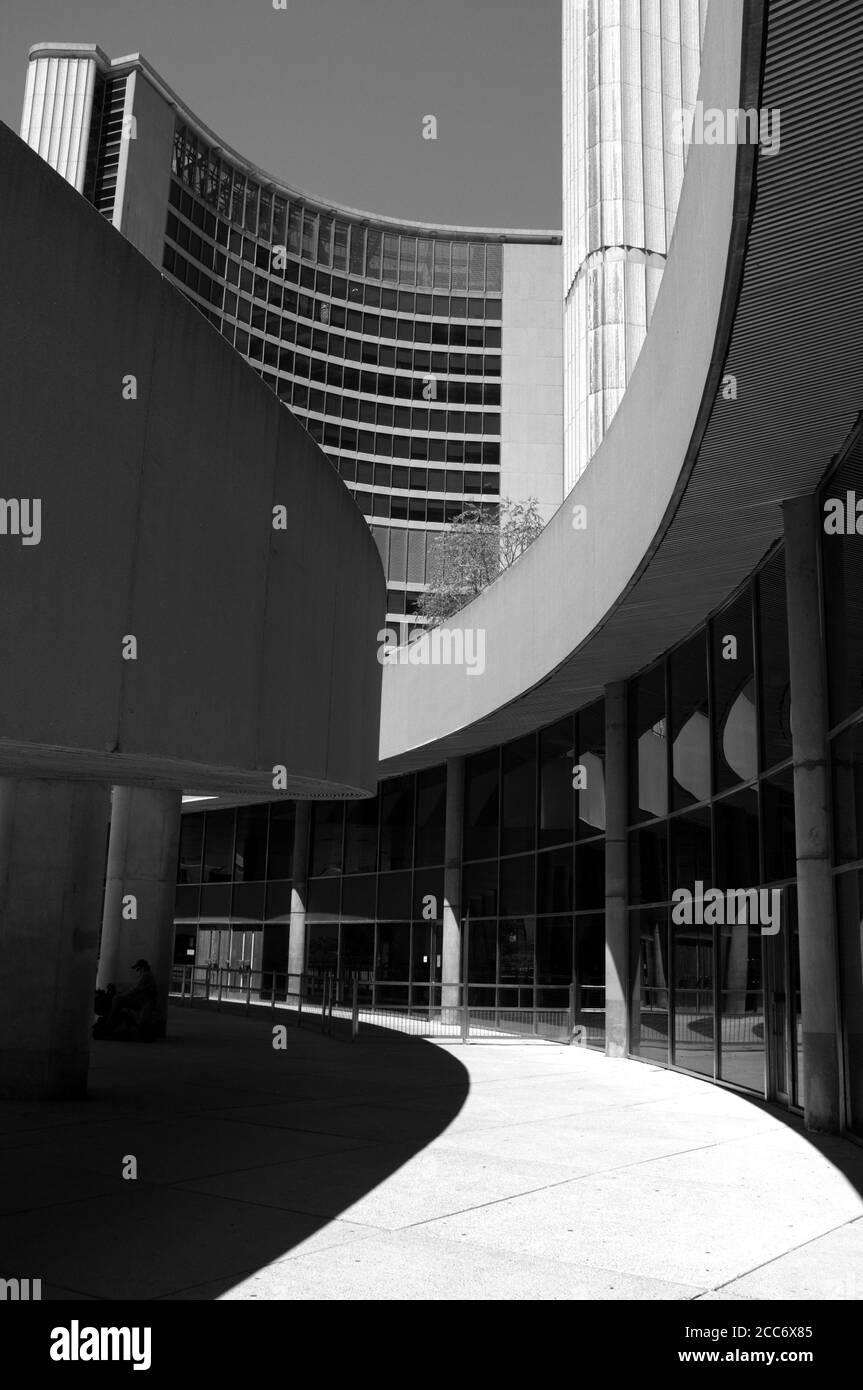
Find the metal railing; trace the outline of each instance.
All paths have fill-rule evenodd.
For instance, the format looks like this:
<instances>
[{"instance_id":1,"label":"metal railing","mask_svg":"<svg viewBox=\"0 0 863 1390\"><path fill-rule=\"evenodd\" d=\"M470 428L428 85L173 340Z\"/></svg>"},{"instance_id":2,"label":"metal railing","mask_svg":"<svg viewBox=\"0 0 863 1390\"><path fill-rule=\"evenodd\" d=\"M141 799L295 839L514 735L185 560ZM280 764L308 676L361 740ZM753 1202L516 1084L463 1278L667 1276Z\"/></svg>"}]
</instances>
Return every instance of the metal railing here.
<instances>
[{"instance_id":1,"label":"metal railing","mask_svg":"<svg viewBox=\"0 0 863 1390\"><path fill-rule=\"evenodd\" d=\"M244 967L174 966L169 995L189 1008L201 1005L251 1014L262 1010L291 1015L297 1026L317 1026L331 1036L335 1020L350 1028L350 1037L357 1038L362 1027L382 1027L415 1036L459 1040L508 1036L586 1045L601 1045L604 1039L604 1011L601 986L543 988L537 991L518 985L381 980L358 972L340 976L326 971L291 972L250 970ZM562 1000L559 1008L525 1001L539 995Z\"/></svg>"}]
</instances>

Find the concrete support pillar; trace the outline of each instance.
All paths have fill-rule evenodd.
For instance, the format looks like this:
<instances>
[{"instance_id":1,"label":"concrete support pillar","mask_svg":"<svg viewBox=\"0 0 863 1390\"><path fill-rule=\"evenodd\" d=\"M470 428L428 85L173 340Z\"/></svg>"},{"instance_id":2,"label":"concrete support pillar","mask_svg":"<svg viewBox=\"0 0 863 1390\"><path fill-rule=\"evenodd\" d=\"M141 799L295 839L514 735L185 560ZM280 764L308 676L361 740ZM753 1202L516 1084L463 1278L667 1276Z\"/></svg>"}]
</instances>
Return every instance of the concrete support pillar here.
<instances>
[{"instance_id":1,"label":"concrete support pillar","mask_svg":"<svg viewBox=\"0 0 863 1390\"><path fill-rule=\"evenodd\" d=\"M109 807L109 787L100 783L8 779L0 781L0 1097L30 1099L71 1099L83 1097L86 1091Z\"/></svg>"},{"instance_id":2,"label":"concrete support pillar","mask_svg":"<svg viewBox=\"0 0 863 1390\"><path fill-rule=\"evenodd\" d=\"M835 1133L841 1125L841 1077L835 904L830 855L830 812L827 760L827 700L822 659L818 559L820 516L815 498L798 498L783 503L791 690L791 720L795 814L805 1120L808 1130Z\"/></svg>"},{"instance_id":3,"label":"concrete support pillar","mask_svg":"<svg viewBox=\"0 0 863 1390\"><path fill-rule=\"evenodd\" d=\"M458 984L461 979L461 929L462 911L461 896L464 799L464 758L450 758L447 763L444 890L442 918L442 979L444 986L442 993L442 1007L457 1008L460 1002Z\"/></svg>"},{"instance_id":4,"label":"concrete support pillar","mask_svg":"<svg viewBox=\"0 0 863 1390\"><path fill-rule=\"evenodd\" d=\"M292 866L293 874L291 901L291 915L288 954L288 976L300 976L305 972L306 952L306 914L311 805L309 801L297 801L296 807ZM289 979L288 995L299 994L299 979Z\"/></svg>"},{"instance_id":5,"label":"concrete support pillar","mask_svg":"<svg viewBox=\"0 0 863 1390\"><path fill-rule=\"evenodd\" d=\"M627 869L627 747L626 686L623 681L607 687L605 693L605 790L606 812L605 871L605 992L606 1054L615 1057L626 1056L628 1051L628 1009L627 992L628 970Z\"/></svg>"},{"instance_id":6,"label":"concrete support pillar","mask_svg":"<svg viewBox=\"0 0 863 1390\"><path fill-rule=\"evenodd\" d=\"M175 894L176 888L182 795L179 791L116 785L111 798L111 822L98 974L99 988L114 983L120 990L136 984L132 964L141 957L148 960L158 988L158 1034L165 1035L167 1003L173 959Z\"/></svg>"}]
</instances>

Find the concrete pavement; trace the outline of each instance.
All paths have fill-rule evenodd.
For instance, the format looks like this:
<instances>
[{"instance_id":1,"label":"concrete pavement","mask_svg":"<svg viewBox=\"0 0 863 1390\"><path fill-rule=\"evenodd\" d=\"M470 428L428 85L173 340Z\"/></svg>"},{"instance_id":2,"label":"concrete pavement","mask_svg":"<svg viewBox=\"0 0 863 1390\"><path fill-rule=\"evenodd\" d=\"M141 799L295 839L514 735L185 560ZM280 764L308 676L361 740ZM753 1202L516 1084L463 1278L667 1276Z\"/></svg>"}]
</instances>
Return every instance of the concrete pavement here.
<instances>
[{"instance_id":1,"label":"concrete pavement","mask_svg":"<svg viewBox=\"0 0 863 1390\"><path fill-rule=\"evenodd\" d=\"M535 1042L432 1043L379 1031L356 1043L290 1027L285 1050L273 1050L270 1021L173 1009L168 1040L154 1045L94 1044L89 1101L0 1107L0 1204L3 1214L3 1275L43 1279L43 1298L316 1299L857 1299L863 1290L863 1150L843 1140L806 1137L798 1121L696 1079L574 1048Z\"/></svg>"}]
</instances>

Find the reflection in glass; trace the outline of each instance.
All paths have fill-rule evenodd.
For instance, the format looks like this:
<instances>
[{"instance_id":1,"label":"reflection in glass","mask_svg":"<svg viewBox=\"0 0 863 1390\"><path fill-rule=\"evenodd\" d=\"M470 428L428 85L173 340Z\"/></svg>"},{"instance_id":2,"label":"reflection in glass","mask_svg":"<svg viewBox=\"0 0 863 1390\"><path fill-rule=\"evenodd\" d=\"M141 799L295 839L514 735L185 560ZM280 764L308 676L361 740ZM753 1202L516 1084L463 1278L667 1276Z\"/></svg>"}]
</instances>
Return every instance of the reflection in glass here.
<instances>
[{"instance_id":1,"label":"reflection in glass","mask_svg":"<svg viewBox=\"0 0 863 1390\"><path fill-rule=\"evenodd\" d=\"M234 810L222 810L206 812L203 870L202 878L205 883L228 883L232 880L234 827L235 815Z\"/></svg>"},{"instance_id":2,"label":"reflection in glass","mask_svg":"<svg viewBox=\"0 0 863 1390\"><path fill-rule=\"evenodd\" d=\"M746 888L760 884L759 859L758 797L756 790L749 788L722 798L713 804L716 827L716 886L722 889L733 888Z\"/></svg>"},{"instance_id":3,"label":"reflection in glass","mask_svg":"<svg viewBox=\"0 0 863 1390\"><path fill-rule=\"evenodd\" d=\"M668 814L668 734L665 703L665 679L664 666L660 664L633 682L630 688L630 760L632 795L631 822Z\"/></svg>"},{"instance_id":4,"label":"reflection in glass","mask_svg":"<svg viewBox=\"0 0 863 1390\"><path fill-rule=\"evenodd\" d=\"M502 1007L533 1007L535 920L532 916L502 919L499 924L499 1002Z\"/></svg>"},{"instance_id":5,"label":"reflection in glass","mask_svg":"<svg viewBox=\"0 0 863 1390\"><path fill-rule=\"evenodd\" d=\"M577 834L582 839L605 831L606 820L604 755L605 757L605 713L604 702L600 701L580 712L577 717L577 741L578 755L575 762L584 768L585 786L576 790L577 806Z\"/></svg>"},{"instance_id":6,"label":"reflection in glass","mask_svg":"<svg viewBox=\"0 0 863 1390\"><path fill-rule=\"evenodd\" d=\"M760 924L737 923L719 926L721 1036L720 1040L720 1078L763 1095L765 1071L765 1022L762 974L762 941ZM784 1065L785 994L783 981L778 978L774 999L774 1011L778 1029L777 1058ZM779 955L784 948L784 931L781 938L775 938Z\"/></svg>"},{"instance_id":7,"label":"reflection in glass","mask_svg":"<svg viewBox=\"0 0 863 1390\"><path fill-rule=\"evenodd\" d=\"M757 580L759 612L759 654L764 752L764 768L769 769L792 755L790 697L790 681L784 551L780 550L762 569Z\"/></svg>"},{"instance_id":8,"label":"reflection in glass","mask_svg":"<svg viewBox=\"0 0 863 1390\"><path fill-rule=\"evenodd\" d=\"M710 726L708 712L707 659L706 635L703 631L672 653L669 659L669 679L672 751L672 784L673 806L680 807L706 800L710 797Z\"/></svg>"},{"instance_id":9,"label":"reflection in glass","mask_svg":"<svg viewBox=\"0 0 863 1390\"><path fill-rule=\"evenodd\" d=\"M664 1064L668 1063L668 923L666 909L632 912L630 919L631 1052L634 1056L653 1059Z\"/></svg>"},{"instance_id":10,"label":"reflection in glass","mask_svg":"<svg viewBox=\"0 0 863 1390\"><path fill-rule=\"evenodd\" d=\"M575 760L574 755L573 722L571 716L541 731L539 737L539 844L541 848L572 841L573 836L573 800L572 767Z\"/></svg>"},{"instance_id":11,"label":"reflection in glass","mask_svg":"<svg viewBox=\"0 0 863 1390\"><path fill-rule=\"evenodd\" d=\"M691 888L698 879L708 885L712 882L711 813L707 806L674 818L669 822L670 838L671 891L684 887Z\"/></svg>"},{"instance_id":12,"label":"reflection in glass","mask_svg":"<svg viewBox=\"0 0 863 1390\"><path fill-rule=\"evenodd\" d=\"M755 703L751 592L747 591L719 615L711 625L711 657L712 663L715 731L714 746L716 791L722 791L741 781L749 781L757 775L757 733Z\"/></svg>"},{"instance_id":13,"label":"reflection in glass","mask_svg":"<svg viewBox=\"0 0 863 1390\"><path fill-rule=\"evenodd\" d=\"M346 803L345 856L344 873L349 874L375 871L377 863L377 841L379 801L378 796Z\"/></svg>"},{"instance_id":14,"label":"reflection in glass","mask_svg":"<svg viewBox=\"0 0 863 1390\"><path fill-rule=\"evenodd\" d=\"M628 861L630 886L629 895L630 903L664 902L670 898L668 879L667 852L668 848L668 826L666 821L630 832Z\"/></svg>"},{"instance_id":15,"label":"reflection in glass","mask_svg":"<svg viewBox=\"0 0 863 1390\"><path fill-rule=\"evenodd\" d=\"M710 926L678 925L672 922L674 976L674 1065L714 1078L713 930Z\"/></svg>"},{"instance_id":16,"label":"reflection in glass","mask_svg":"<svg viewBox=\"0 0 863 1390\"><path fill-rule=\"evenodd\" d=\"M834 811L834 854L837 865L863 858L863 723L853 726L831 741L831 757Z\"/></svg>"},{"instance_id":17,"label":"reflection in glass","mask_svg":"<svg viewBox=\"0 0 863 1390\"><path fill-rule=\"evenodd\" d=\"M793 774L790 768L761 782L761 792L765 869L765 881L769 882L796 877L796 848Z\"/></svg>"},{"instance_id":18,"label":"reflection in glass","mask_svg":"<svg viewBox=\"0 0 863 1390\"><path fill-rule=\"evenodd\" d=\"M573 904L573 852L570 846L548 851L537 856L537 910L540 914L572 912Z\"/></svg>"},{"instance_id":19,"label":"reflection in glass","mask_svg":"<svg viewBox=\"0 0 863 1390\"><path fill-rule=\"evenodd\" d=\"M578 914L575 919L575 1023L586 1028L588 1045L605 1046L605 922L604 913Z\"/></svg>"},{"instance_id":20,"label":"reflection in glass","mask_svg":"<svg viewBox=\"0 0 863 1390\"><path fill-rule=\"evenodd\" d=\"M515 854L535 848L536 804L536 738L532 736L504 745L502 749L501 784L501 854Z\"/></svg>"},{"instance_id":21,"label":"reflection in glass","mask_svg":"<svg viewBox=\"0 0 863 1390\"><path fill-rule=\"evenodd\" d=\"M464 856L465 860L489 858L498 853L499 789L499 754L497 749L467 758L465 765L464 809Z\"/></svg>"},{"instance_id":22,"label":"reflection in glass","mask_svg":"<svg viewBox=\"0 0 863 1390\"><path fill-rule=\"evenodd\" d=\"M338 874L342 867L342 836L344 813L344 803L316 802L311 807L311 829L310 874L314 876L333 875Z\"/></svg>"}]
</instances>

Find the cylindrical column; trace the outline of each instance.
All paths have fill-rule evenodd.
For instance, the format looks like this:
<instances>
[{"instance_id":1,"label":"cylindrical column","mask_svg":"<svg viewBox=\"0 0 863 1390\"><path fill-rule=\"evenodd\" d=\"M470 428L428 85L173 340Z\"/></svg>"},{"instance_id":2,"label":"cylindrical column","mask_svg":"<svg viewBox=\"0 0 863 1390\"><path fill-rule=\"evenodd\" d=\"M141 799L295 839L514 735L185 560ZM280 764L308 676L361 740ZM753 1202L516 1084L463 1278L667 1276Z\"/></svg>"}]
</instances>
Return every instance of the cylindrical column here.
<instances>
[{"instance_id":1,"label":"cylindrical column","mask_svg":"<svg viewBox=\"0 0 863 1390\"><path fill-rule=\"evenodd\" d=\"M605 792L606 814L605 865L605 992L606 1050L607 1056L626 1057L628 1050L628 1018L627 995L628 964L627 877L627 754L626 687L624 681L607 686L605 693Z\"/></svg>"},{"instance_id":2,"label":"cylindrical column","mask_svg":"<svg viewBox=\"0 0 863 1390\"><path fill-rule=\"evenodd\" d=\"M807 1129L835 1133L841 1125L841 1078L839 1052L838 991L835 909L830 857L830 813L827 767L827 701L822 662L818 559L820 519L815 498L798 498L783 503L789 645L800 962L804 1094L804 1118Z\"/></svg>"},{"instance_id":3,"label":"cylindrical column","mask_svg":"<svg viewBox=\"0 0 863 1390\"><path fill-rule=\"evenodd\" d=\"M300 989L300 976L305 972L306 944L306 913L311 804L307 801L297 801L296 807L292 864L293 876L291 899L291 912L288 954L288 996L296 996Z\"/></svg>"},{"instance_id":4,"label":"cylindrical column","mask_svg":"<svg viewBox=\"0 0 863 1390\"><path fill-rule=\"evenodd\" d=\"M98 974L99 988L112 983L121 989L135 985L133 966L139 958L147 959L158 987L157 1035L165 1035L167 1004L173 959L174 915L182 797L179 791L117 785L113 790L111 802L111 822Z\"/></svg>"},{"instance_id":5,"label":"cylindrical column","mask_svg":"<svg viewBox=\"0 0 863 1390\"><path fill-rule=\"evenodd\" d=\"M464 799L464 758L449 758L447 765L444 890L442 916L442 1007L448 1009L457 1008L460 1002L458 984L461 979L461 894ZM465 979L468 965L465 961Z\"/></svg>"},{"instance_id":6,"label":"cylindrical column","mask_svg":"<svg viewBox=\"0 0 863 1390\"><path fill-rule=\"evenodd\" d=\"M109 787L100 783L10 779L0 781L0 1097L30 1099L70 1099L83 1097L86 1090L109 806Z\"/></svg>"}]
</instances>

